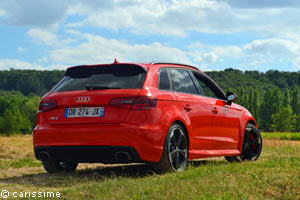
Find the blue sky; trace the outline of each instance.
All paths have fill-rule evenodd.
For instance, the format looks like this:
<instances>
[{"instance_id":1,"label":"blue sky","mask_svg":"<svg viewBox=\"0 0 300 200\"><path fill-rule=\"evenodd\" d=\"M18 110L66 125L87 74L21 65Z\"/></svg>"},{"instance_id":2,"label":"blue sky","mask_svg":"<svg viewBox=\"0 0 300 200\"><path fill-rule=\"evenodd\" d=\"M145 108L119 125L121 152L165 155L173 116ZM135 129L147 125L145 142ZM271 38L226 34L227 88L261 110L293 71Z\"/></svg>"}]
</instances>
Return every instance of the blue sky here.
<instances>
[{"instance_id":1,"label":"blue sky","mask_svg":"<svg viewBox=\"0 0 300 200\"><path fill-rule=\"evenodd\" d=\"M69 66L85 64L111 63L115 57L121 62L144 62L157 61L185 63L194 65L203 70L221 70L230 67L242 70L256 70L264 72L270 69L284 71L300 71L300 1L292 0L153 0L42 0L0 0L0 7L0 70L14 69L37 69L42 70L65 69Z\"/></svg>"}]
</instances>

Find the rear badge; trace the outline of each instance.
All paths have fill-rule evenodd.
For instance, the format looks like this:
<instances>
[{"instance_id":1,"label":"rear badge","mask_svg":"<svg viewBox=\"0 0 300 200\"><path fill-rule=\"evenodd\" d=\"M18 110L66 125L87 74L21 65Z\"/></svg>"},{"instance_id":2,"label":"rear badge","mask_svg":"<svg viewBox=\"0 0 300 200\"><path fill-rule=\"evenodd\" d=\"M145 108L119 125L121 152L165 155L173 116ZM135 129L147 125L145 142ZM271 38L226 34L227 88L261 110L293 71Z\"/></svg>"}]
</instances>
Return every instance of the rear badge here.
<instances>
[{"instance_id":1,"label":"rear badge","mask_svg":"<svg viewBox=\"0 0 300 200\"><path fill-rule=\"evenodd\" d=\"M75 97L74 101L76 102L74 103L85 103L90 101L90 97L88 96L77 96L79 97Z\"/></svg>"}]
</instances>

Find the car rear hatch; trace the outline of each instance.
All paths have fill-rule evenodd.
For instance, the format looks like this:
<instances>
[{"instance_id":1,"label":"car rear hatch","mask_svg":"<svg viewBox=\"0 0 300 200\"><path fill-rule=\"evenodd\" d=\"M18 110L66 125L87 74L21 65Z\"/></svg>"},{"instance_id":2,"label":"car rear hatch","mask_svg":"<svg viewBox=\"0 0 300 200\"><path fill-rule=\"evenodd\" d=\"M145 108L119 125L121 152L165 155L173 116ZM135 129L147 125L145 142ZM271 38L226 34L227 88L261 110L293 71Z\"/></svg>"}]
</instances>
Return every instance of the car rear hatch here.
<instances>
[{"instance_id":1,"label":"car rear hatch","mask_svg":"<svg viewBox=\"0 0 300 200\"><path fill-rule=\"evenodd\" d=\"M39 110L44 113L45 120L50 124L83 124L120 123L126 116L132 104L138 97L143 86L146 74L146 69L138 65L126 64L114 64L110 65L84 66L73 67L68 69L65 76L61 82L60 82L42 99Z\"/></svg>"}]
</instances>

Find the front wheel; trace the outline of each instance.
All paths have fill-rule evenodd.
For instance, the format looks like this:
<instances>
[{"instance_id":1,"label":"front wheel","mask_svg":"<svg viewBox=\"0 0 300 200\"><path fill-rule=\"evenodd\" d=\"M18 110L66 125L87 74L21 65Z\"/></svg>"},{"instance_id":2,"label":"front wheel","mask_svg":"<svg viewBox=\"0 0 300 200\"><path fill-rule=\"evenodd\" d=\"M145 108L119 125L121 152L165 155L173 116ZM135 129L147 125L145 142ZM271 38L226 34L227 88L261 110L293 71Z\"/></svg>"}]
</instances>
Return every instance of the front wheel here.
<instances>
[{"instance_id":1,"label":"front wheel","mask_svg":"<svg viewBox=\"0 0 300 200\"><path fill-rule=\"evenodd\" d=\"M260 156L262 149L262 144L263 144L261 135L258 129L252 124L247 124L244 135L242 151L241 155L237 156L226 156L225 159L230 162L235 161L241 162L245 160L249 160L252 161L257 160Z\"/></svg>"},{"instance_id":2,"label":"front wheel","mask_svg":"<svg viewBox=\"0 0 300 200\"><path fill-rule=\"evenodd\" d=\"M186 167L187 163L188 149L187 134L185 130L179 124L175 123L169 128L164 144L162 157L158 163L153 163L153 166L156 172L160 173L170 171L183 171Z\"/></svg>"}]
</instances>

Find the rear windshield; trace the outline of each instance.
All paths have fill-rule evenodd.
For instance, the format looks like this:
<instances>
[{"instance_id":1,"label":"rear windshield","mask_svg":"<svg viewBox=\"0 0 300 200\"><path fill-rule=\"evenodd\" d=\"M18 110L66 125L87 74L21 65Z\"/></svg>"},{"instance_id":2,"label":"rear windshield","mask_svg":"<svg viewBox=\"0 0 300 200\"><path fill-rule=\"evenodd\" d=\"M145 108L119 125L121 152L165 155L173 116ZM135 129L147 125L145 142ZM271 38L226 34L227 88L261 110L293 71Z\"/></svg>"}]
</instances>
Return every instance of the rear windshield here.
<instances>
[{"instance_id":1,"label":"rear windshield","mask_svg":"<svg viewBox=\"0 0 300 200\"><path fill-rule=\"evenodd\" d=\"M82 90L105 89L142 89L146 74L146 70L139 66L135 65L121 64L116 65L98 66L81 66L68 69L64 78L51 92L71 91Z\"/></svg>"}]
</instances>

